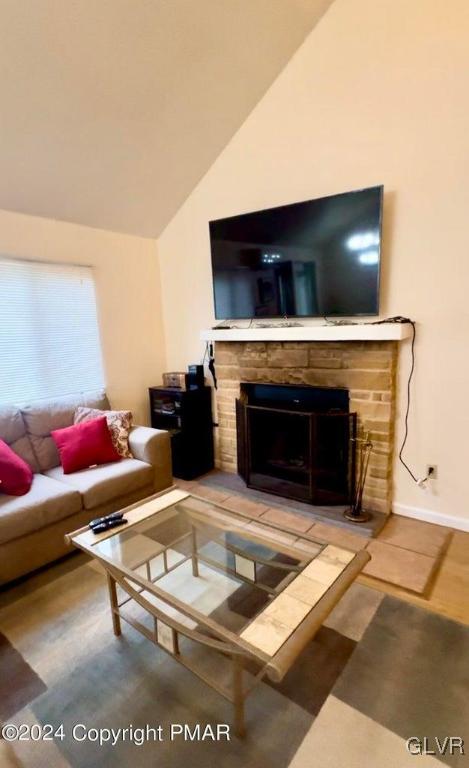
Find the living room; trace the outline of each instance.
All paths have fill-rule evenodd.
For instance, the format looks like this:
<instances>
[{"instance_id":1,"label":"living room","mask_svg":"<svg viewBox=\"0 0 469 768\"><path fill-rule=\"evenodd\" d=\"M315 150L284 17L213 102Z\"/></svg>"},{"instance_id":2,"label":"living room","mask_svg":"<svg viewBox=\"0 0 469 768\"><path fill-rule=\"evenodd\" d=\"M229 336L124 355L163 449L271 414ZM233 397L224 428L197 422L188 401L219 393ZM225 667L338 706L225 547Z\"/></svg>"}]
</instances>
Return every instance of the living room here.
<instances>
[{"instance_id":1,"label":"living room","mask_svg":"<svg viewBox=\"0 0 469 768\"><path fill-rule=\"evenodd\" d=\"M464 0L306 0L91 4L42 1L1 7L4 69L0 197L0 442L19 459L31 486L22 496L0 491L0 756L8 766L171 765L222 760L234 766L309 766L334 766L411 765L416 753L425 765L463 765L468 716L469 532L466 473L468 415L456 402L468 383L465 225L467 175L469 10ZM271 286L262 281L263 310L227 312L217 301L214 223L286 209L303 202L308 216L339 198L352 206L367 191L373 198L380 259L368 243L362 267L376 275L371 311L361 311L362 289L341 289L349 311L321 302L304 312L269 308ZM318 434L317 406L306 405L313 389L347 398L329 407L331 417L343 412L341 498L330 505L317 491L311 446L305 492L284 479L300 475L305 450L271 461L268 488L251 466L256 452L241 425L277 451L276 408L265 404L273 395L290 398L289 417L282 415L281 446ZM68 469L63 432L98 428L109 453ZM191 446L179 461L177 435L190 397L196 402ZM120 559L124 541L138 557L131 572ZM115 528L93 531L88 524L111 514ZM119 454L111 414L117 412L125 446ZM214 458L201 438L202 417L213 441ZM300 590L308 579L319 589L314 598ZM271 269L273 247L255 276ZM207 391L208 412L202 416L200 390ZM58 483L64 498L43 489ZM207 449L207 472L197 469ZM222 545L225 566L214 565ZM227 677L228 696L218 690ZM5 489L13 475L0 475Z\"/></svg>"}]
</instances>

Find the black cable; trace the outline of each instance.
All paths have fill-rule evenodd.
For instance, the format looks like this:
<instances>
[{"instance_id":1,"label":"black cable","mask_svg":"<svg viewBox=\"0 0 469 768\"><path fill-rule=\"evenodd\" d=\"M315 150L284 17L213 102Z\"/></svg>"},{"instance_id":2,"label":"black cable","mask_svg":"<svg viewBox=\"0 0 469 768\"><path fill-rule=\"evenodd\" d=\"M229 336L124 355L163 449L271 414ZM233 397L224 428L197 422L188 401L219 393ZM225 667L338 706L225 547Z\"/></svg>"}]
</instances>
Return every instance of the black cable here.
<instances>
[{"instance_id":1,"label":"black cable","mask_svg":"<svg viewBox=\"0 0 469 768\"><path fill-rule=\"evenodd\" d=\"M209 357L208 368L212 376L214 387L216 389L218 388L217 381L215 366L215 362L213 344L211 341L209 344Z\"/></svg>"},{"instance_id":2,"label":"black cable","mask_svg":"<svg viewBox=\"0 0 469 768\"><path fill-rule=\"evenodd\" d=\"M405 461L402 456L407 441L408 433L408 419L410 410L411 398L411 384L415 367L415 351L416 329L416 325L414 321L408 320L412 326L413 332L411 346L411 368L407 383L407 404L405 418L405 429L404 436L398 456L400 461L414 481L417 483L418 479L414 474Z\"/></svg>"},{"instance_id":3,"label":"black cable","mask_svg":"<svg viewBox=\"0 0 469 768\"><path fill-rule=\"evenodd\" d=\"M400 316L393 316L393 317L381 319L382 320L372 321L370 324L376 325L381 324L410 324L414 325L414 321L406 317ZM362 324L367 324L366 322ZM415 332L415 325L414 330Z\"/></svg>"}]
</instances>

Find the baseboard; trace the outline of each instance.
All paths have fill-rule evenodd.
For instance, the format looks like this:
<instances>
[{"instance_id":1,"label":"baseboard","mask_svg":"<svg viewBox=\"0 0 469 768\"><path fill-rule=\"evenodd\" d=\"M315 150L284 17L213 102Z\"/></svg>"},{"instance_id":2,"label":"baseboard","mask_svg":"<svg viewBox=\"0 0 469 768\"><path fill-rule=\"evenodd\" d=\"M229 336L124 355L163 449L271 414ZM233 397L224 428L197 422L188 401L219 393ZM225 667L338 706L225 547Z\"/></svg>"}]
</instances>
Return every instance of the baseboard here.
<instances>
[{"instance_id":1,"label":"baseboard","mask_svg":"<svg viewBox=\"0 0 469 768\"><path fill-rule=\"evenodd\" d=\"M435 512L431 510L397 503L393 503L393 511L395 514L423 521L434 524L452 528L467 532L469 532L469 518L467 519Z\"/></svg>"}]
</instances>

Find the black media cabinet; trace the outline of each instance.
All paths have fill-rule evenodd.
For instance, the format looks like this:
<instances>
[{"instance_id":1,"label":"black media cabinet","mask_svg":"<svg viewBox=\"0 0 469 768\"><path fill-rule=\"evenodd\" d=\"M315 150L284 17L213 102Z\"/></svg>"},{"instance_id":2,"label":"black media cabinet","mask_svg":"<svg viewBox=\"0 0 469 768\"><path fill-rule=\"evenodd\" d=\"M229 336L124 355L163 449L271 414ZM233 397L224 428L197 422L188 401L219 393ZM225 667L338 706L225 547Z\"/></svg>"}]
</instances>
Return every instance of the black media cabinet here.
<instances>
[{"instance_id":1,"label":"black media cabinet","mask_svg":"<svg viewBox=\"0 0 469 768\"><path fill-rule=\"evenodd\" d=\"M175 477L187 480L195 479L214 468L213 422L211 400L211 388L207 386L186 390L177 388L156 386L149 389L151 420L152 428L168 430L171 435L173 473Z\"/></svg>"}]
</instances>

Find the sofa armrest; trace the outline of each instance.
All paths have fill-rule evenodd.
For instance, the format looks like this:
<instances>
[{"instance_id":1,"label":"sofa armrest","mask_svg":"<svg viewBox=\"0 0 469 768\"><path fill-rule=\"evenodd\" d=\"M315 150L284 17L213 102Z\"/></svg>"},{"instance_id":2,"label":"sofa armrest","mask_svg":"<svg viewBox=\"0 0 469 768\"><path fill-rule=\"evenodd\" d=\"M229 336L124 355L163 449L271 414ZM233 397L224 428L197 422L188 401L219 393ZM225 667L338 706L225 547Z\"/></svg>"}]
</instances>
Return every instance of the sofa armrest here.
<instances>
[{"instance_id":1,"label":"sofa armrest","mask_svg":"<svg viewBox=\"0 0 469 768\"><path fill-rule=\"evenodd\" d=\"M134 426L129 433L129 447L132 454L135 458L152 465L154 469L154 485L155 491L163 490L173 484L172 473L171 448L170 436L167 431L141 426Z\"/></svg>"}]
</instances>

